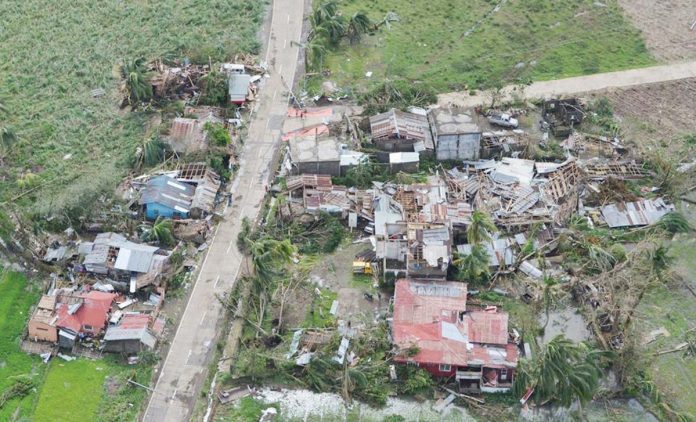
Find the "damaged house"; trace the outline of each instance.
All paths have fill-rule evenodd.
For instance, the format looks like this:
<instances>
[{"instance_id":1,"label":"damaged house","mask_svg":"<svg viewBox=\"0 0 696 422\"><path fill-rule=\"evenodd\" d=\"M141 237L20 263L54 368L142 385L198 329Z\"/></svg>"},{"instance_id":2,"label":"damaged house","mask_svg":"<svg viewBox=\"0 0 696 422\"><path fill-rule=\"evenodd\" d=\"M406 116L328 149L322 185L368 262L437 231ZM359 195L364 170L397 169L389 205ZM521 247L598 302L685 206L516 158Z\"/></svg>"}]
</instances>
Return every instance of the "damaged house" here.
<instances>
[{"instance_id":1,"label":"damaged house","mask_svg":"<svg viewBox=\"0 0 696 422\"><path fill-rule=\"evenodd\" d=\"M155 220L159 217L174 219L184 219L189 218L193 196L195 192L195 187L178 181L174 178L167 175L162 175L154 177L147 181L145 188L141 190L140 195L139 203L143 208L146 218L150 220Z\"/></svg>"},{"instance_id":2,"label":"damaged house","mask_svg":"<svg viewBox=\"0 0 696 422\"><path fill-rule=\"evenodd\" d=\"M28 323L28 338L34 341L41 341L59 344L61 348L72 349L79 339L100 337L106 326L116 294L92 290L87 292L77 293L70 291L55 291L50 295L43 295Z\"/></svg>"},{"instance_id":3,"label":"damaged house","mask_svg":"<svg viewBox=\"0 0 696 422\"><path fill-rule=\"evenodd\" d=\"M544 121L549 127L554 136L563 137L570 135L575 127L581 124L584 118L584 112L580 103L577 98L568 98L566 99L555 99L544 101L542 112L542 116Z\"/></svg>"},{"instance_id":4,"label":"damaged house","mask_svg":"<svg viewBox=\"0 0 696 422\"><path fill-rule=\"evenodd\" d=\"M374 232L372 239L377 259L381 260L384 272L417 277L436 278L444 278L451 259L452 237L451 226L448 219L448 208L446 202L446 188L438 177L430 177L427 184L401 185L387 185L375 184L374 197L371 207L373 212Z\"/></svg>"},{"instance_id":5,"label":"damaged house","mask_svg":"<svg viewBox=\"0 0 696 422\"><path fill-rule=\"evenodd\" d=\"M93 242L85 242L80 245L80 253L85 255L82 265L85 271L99 275L111 277L114 281L126 283L130 292L134 293L139 289L146 286L159 283L161 276L164 271L170 255L162 251L159 247L131 242L122 235L108 232L99 234Z\"/></svg>"},{"instance_id":6,"label":"damaged house","mask_svg":"<svg viewBox=\"0 0 696 422\"><path fill-rule=\"evenodd\" d=\"M399 363L415 365L424 369L437 377L455 379L461 392L503 392L511 390L519 356L518 346L510 340L508 332L508 314L498 311L496 307L487 307L480 309L467 309L467 284L456 282L438 282L414 279L402 279L397 281L395 288L392 333L393 342L399 353L393 360Z\"/></svg>"},{"instance_id":7,"label":"damaged house","mask_svg":"<svg viewBox=\"0 0 696 422\"><path fill-rule=\"evenodd\" d=\"M455 113L450 110L440 109L435 109L429 113L433 137L435 143L436 155L437 160L441 161L450 160L478 160L480 156L481 142L482 134L478 126L470 115L461 113Z\"/></svg>"},{"instance_id":8,"label":"damaged house","mask_svg":"<svg viewBox=\"0 0 696 422\"><path fill-rule=\"evenodd\" d=\"M205 129L206 123L217 124L223 124L224 120L217 116L211 108L200 108L196 109L186 109L187 115L195 114L197 118L177 117L173 119L171 127L167 135L162 138L169 146L174 153L183 155L206 151L209 146L207 132Z\"/></svg>"},{"instance_id":9,"label":"damaged house","mask_svg":"<svg viewBox=\"0 0 696 422\"><path fill-rule=\"evenodd\" d=\"M134 355L144 350L152 350L156 345L157 339L150 329L152 322L150 315L140 313L126 313L116 325L110 325L107 329L103 339L104 341L104 351L129 355Z\"/></svg>"},{"instance_id":10,"label":"damaged house","mask_svg":"<svg viewBox=\"0 0 696 422\"><path fill-rule=\"evenodd\" d=\"M392 109L386 112L376 115L369 118L370 127L373 144L379 149L386 152L404 152L433 154L434 150L434 144L428 121L425 113L421 114Z\"/></svg>"},{"instance_id":11,"label":"damaged house","mask_svg":"<svg viewBox=\"0 0 696 422\"><path fill-rule=\"evenodd\" d=\"M290 173L294 175L303 174L312 174L336 176L344 175L352 167L356 166L367 159L366 155L360 152L349 150L345 144L341 144L337 139L331 137L301 136L289 138L288 142L290 162Z\"/></svg>"},{"instance_id":12,"label":"damaged house","mask_svg":"<svg viewBox=\"0 0 696 422\"><path fill-rule=\"evenodd\" d=\"M213 171L204 163L190 163L180 165L177 170L177 181L194 186L195 190L191 200L190 213L192 218L202 218L212 213L215 209L217 194L221 185L221 180L218 174Z\"/></svg>"},{"instance_id":13,"label":"damaged house","mask_svg":"<svg viewBox=\"0 0 696 422\"><path fill-rule=\"evenodd\" d=\"M218 175L202 163L180 165L176 172L151 177L140 191L138 202L142 209L146 218L150 220L155 220L159 217L175 219L202 218L212 213L216 204L217 193L221 185L221 181Z\"/></svg>"},{"instance_id":14,"label":"damaged house","mask_svg":"<svg viewBox=\"0 0 696 422\"><path fill-rule=\"evenodd\" d=\"M522 230L536 223L547 224L561 224L569 219L578 206L578 191L581 175L575 160L570 159L562 163L544 163L514 158L504 158L500 161L480 161L466 163L471 172L448 171L446 177L449 185L458 191L460 196L465 195L475 209L479 209L491 215L497 226L512 230Z\"/></svg>"}]
</instances>

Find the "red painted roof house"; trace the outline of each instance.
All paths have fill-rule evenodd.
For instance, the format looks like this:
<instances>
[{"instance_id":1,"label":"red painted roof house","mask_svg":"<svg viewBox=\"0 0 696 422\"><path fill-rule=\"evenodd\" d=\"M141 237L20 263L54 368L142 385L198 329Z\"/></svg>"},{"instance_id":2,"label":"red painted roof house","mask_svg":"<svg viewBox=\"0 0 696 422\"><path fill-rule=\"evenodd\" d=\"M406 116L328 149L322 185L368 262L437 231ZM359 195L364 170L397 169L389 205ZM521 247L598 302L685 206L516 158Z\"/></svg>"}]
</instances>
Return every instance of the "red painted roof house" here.
<instances>
[{"instance_id":1,"label":"red painted roof house","mask_svg":"<svg viewBox=\"0 0 696 422\"><path fill-rule=\"evenodd\" d=\"M440 377L453 377L459 382L461 390L471 392L490 392L507 391L511 386L519 355L518 346L509 341L508 326L508 315L498 311L496 307L468 310L466 304L467 290L465 282L442 282L413 279L403 279L396 282L392 330L393 340L400 352L394 361L417 365Z\"/></svg>"},{"instance_id":2,"label":"red painted roof house","mask_svg":"<svg viewBox=\"0 0 696 422\"><path fill-rule=\"evenodd\" d=\"M71 298L71 300L59 303L56 308L58 319L55 325L62 330L68 330L75 334L82 334L90 336L99 336L106 326L113 302L118 295L113 293L109 293L93 290Z\"/></svg>"}]
</instances>

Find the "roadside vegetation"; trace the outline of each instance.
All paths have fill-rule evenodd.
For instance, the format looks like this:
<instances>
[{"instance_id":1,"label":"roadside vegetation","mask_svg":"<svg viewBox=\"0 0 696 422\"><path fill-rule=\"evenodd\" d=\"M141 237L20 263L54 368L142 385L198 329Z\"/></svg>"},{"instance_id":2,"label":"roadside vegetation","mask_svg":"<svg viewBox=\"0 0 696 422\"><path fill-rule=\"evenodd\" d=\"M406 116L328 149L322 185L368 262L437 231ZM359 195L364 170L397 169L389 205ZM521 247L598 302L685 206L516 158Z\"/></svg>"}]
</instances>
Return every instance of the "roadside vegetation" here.
<instances>
[{"instance_id":1,"label":"roadside vegetation","mask_svg":"<svg viewBox=\"0 0 696 422\"><path fill-rule=\"evenodd\" d=\"M346 42L326 52L325 67L331 74L325 78L335 82L340 89L362 92L386 79L404 79L417 84L421 83L433 86L438 92L490 88L506 83L558 78L645 66L654 62L647 50L638 32L622 14L622 10L615 0L600 3L587 0L576 2L549 2L545 0L513 1L476 0L457 6L443 0L435 0L415 5L409 0L385 1L350 0L340 5L344 17L363 10L379 30L372 29L357 46ZM318 89L320 77L310 85Z\"/></svg>"}]
</instances>

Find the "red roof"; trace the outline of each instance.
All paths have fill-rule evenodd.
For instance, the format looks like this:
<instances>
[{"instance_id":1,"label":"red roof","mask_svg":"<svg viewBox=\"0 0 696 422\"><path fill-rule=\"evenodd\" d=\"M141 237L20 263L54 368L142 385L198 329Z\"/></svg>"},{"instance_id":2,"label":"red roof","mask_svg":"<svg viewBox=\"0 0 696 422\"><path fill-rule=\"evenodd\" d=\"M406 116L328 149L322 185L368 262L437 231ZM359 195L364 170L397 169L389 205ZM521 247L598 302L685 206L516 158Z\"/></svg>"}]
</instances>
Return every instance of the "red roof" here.
<instances>
[{"instance_id":1,"label":"red roof","mask_svg":"<svg viewBox=\"0 0 696 422\"><path fill-rule=\"evenodd\" d=\"M118 324L119 328L128 329L137 329L148 328L150 323L150 316L146 314L140 313L126 313Z\"/></svg>"},{"instance_id":2,"label":"red roof","mask_svg":"<svg viewBox=\"0 0 696 422\"><path fill-rule=\"evenodd\" d=\"M468 323L468 330L469 340L476 343L484 343L504 345L508 343L508 314L497 312L497 310L491 311L474 311L466 314L466 320Z\"/></svg>"},{"instance_id":3,"label":"red roof","mask_svg":"<svg viewBox=\"0 0 696 422\"><path fill-rule=\"evenodd\" d=\"M406 349L415 346L420 350L415 356L409 357L401 356L394 359L398 361L413 361L421 363L461 365L475 364L490 367L515 366L518 358L518 350L515 344L508 343L508 316L494 308L466 312L466 284L455 282L439 282L403 279L396 282L394 304L394 316L392 330L394 341L399 348Z\"/></svg>"},{"instance_id":4,"label":"red roof","mask_svg":"<svg viewBox=\"0 0 696 422\"><path fill-rule=\"evenodd\" d=\"M107 293L94 290L77 296L82 299L82 303L74 313L70 314L69 310L75 305L64 303L60 303L57 307L58 320L55 325L61 328L69 329L76 333L80 333L84 331L83 327L86 325L92 326L92 333L98 333L104 329L113 301L119 295L111 293Z\"/></svg>"}]
</instances>

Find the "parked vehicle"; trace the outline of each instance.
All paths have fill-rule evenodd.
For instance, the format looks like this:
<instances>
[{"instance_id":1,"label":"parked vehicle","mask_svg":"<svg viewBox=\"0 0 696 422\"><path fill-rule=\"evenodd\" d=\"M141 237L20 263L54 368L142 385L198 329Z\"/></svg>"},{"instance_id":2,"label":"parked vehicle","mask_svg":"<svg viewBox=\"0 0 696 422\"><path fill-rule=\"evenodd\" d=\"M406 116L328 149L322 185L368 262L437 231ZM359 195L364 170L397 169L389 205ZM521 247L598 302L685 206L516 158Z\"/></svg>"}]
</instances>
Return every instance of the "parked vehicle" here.
<instances>
[{"instance_id":1,"label":"parked vehicle","mask_svg":"<svg viewBox=\"0 0 696 422\"><path fill-rule=\"evenodd\" d=\"M507 128L517 128L519 124L518 120L510 116L509 114L504 113L502 114L495 114L488 117L488 120L491 124Z\"/></svg>"}]
</instances>

